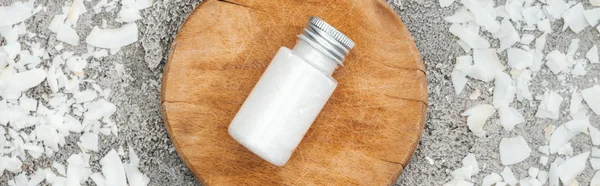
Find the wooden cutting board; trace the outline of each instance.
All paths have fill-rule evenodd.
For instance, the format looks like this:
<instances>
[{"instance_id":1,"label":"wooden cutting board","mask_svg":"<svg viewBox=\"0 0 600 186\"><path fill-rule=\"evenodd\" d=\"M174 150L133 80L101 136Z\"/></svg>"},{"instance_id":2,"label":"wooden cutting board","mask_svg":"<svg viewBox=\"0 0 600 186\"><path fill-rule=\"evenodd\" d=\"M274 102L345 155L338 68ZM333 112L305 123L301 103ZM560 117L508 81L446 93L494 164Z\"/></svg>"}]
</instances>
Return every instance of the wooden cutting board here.
<instances>
[{"instance_id":1,"label":"wooden cutting board","mask_svg":"<svg viewBox=\"0 0 600 186\"><path fill-rule=\"evenodd\" d=\"M410 34L399 18L383 0L205 0L187 19L173 42L163 76L162 89L162 113L168 133L180 156L199 181L209 185L388 185L395 182L417 147L424 125L427 103L427 84L424 66L419 53ZM334 78L339 81L339 86L285 167L276 167L262 160L234 141L227 133L227 128L239 108L281 45L292 48L311 14L318 16L346 34L357 43L345 61L345 66L334 72Z\"/></svg>"}]
</instances>

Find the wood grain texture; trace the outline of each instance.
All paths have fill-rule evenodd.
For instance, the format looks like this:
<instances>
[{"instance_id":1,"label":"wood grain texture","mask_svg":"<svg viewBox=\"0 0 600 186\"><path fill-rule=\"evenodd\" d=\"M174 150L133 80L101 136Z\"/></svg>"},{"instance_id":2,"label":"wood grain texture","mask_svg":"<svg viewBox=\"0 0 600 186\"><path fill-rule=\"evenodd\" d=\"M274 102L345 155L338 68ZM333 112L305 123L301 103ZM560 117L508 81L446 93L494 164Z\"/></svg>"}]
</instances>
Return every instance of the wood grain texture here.
<instances>
[{"instance_id":1,"label":"wood grain texture","mask_svg":"<svg viewBox=\"0 0 600 186\"><path fill-rule=\"evenodd\" d=\"M417 146L425 120L427 101L427 85L424 68L418 51L410 34L396 14L382 0L347 0L343 1L315 0L206 0L192 13L181 28L172 46L163 77L161 101L164 121L169 134L180 156L196 177L205 184L213 185L390 185L396 180ZM311 15L317 16L328 22L352 38L357 44L345 61L345 66L334 72L334 78L338 80L339 86L285 167L273 166L254 155L233 140L227 133L228 125L280 46L291 48Z\"/></svg>"}]
</instances>

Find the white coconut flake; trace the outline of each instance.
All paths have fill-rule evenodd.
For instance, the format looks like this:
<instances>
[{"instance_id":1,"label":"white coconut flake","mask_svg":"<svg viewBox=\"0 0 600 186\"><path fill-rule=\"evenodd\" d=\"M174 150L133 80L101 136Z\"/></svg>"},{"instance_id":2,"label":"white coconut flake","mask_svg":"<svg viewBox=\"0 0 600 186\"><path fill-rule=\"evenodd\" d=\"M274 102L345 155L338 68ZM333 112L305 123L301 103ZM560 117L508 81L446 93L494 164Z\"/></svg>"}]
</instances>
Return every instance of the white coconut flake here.
<instances>
[{"instance_id":1,"label":"white coconut flake","mask_svg":"<svg viewBox=\"0 0 600 186\"><path fill-rule=\"evenodd\" d=\"M481 96L481 92L480 90L475 88L473 92L470 94L469 99L472 100L476 100Z\"/></svg>"},{"instance_id":2,"label":"white coconut flake","mask_svg":"<svg viewBox=\"0 0 600 186\"><path fill-rule=\"evenodd\" d=\"M523 34L520 41L523 44L529 45L535 38L535 36L531 34Z\"/></svg>"},{"instance_id":3,"label":"white coconut flake","mask_svg":"<svg viewBox=\"0 0 600 186\"><path fill-rule=\"evenodd\" d=\"M138 40L138 26L134 23L129 23L119 28L113 29L101 29L96 26L92 30L86 39L86 43L93 46L101 48L111 49L123 47L133 43Z\"/></svg>"},{"instance_id":4,"label":"white coconut flake","mask_svg":"<svg viewBox=\"0 0 600 186\"><path fill-rule=\"evenodd\" d=\"M510 138L503 138L500 142L499 148L500 154L500 160L503 165L510 165L518 163L528 158L531 154L531 150L527 144L524 138L520 136Z\"/></svg>"},{"instance_id":5,"label":"white coconut flake","mask_svg":"<svg viewBox=\"0 0 600 186\"><path fill-rule=\"evenodd\" d=\"M447 7L451 5L454 1L455 0L439 0L439 3L441 7Z\"/></svg>"},{"instance_id":6,"label":"white coconut flake","mask_svg":"<svg viewBox=\"0 0 600 186\"><path fill-rule=\"evenodd\" d=\"M576 53L579 47L580 39L572 39L569 45L568 50L566 55L571 57L575 56Z\"/></svg>"},{"instance_id":7,"label":"white coconut flake","mask_svg":"<svg viewBox=\"0 0 600 186\"><path fill-rule=\"evenodd\" d=\"M57 31L57 34L56 39L58 40L74 46L77 46L79 43L80 38L79 37L76 31L70 26L66 24L62 24Z\"/></svg>"},{"instance_id":8,"label":"white coconut flake","mask_svg":"<svg viewBox=\"0 0 600 186\"><path fill-rule=\"evenodd\" d=\"M525 122L525 118L515 109L508 106L503 106L498 109L498 111L500 118L500 123L506 131L511 131L518 124L524 123Z\"/></svg>"},{"instance_id":9,"label":"white coconut flake","mask_svg":"<svg viewBox=\"0 0 600 186\"><path fill-rule=\"evenodd\" d=\"M0 27L10 26L21 22L27 19L33 15L34 13L34 0L28 0L30 1L24 3L22 2L17 1L9 6L0 6L0 17L3 19L0 19Z\"/></svg>"},{"instance_id":10,"label":"white coconut flake","mask_svg":"<svg viewBox=\"0 0 600 186\"><path fill-rule=\"evenodd\" d=\"M559 148L558 153L560 155L572 156L573 152L573 147L572 149L571 143L567 143L565 144L561 147Z\"/></svg>"},{"instance_id":11,"label":"white coconut flake","mask_svg":"<svg viewBox=\"0 0 600 186\"><path fill-rule=\"evenodd\" d=\"M557 50L555 50L551 52L546 56L546 66L555 74L557 74L568 70L572 65L572 64L568 59L566 55Z\"/></svg>"},{"instance_id":12,"label":"white coconut flake","mask_svg":"<svg viewBox=\"0 0 600 186\"><path fill-rule=\"evenodd\" d=\"M560 179L563 184L567 185L579 175L584 170L586 165L586 161L590 153L589 151L588 151L575 156L568 159L564 162L558 166L558 174Z\"/></svg>"},{"instance_id":13,"label":"white coconut flake","mask_svg":"<svg viewBox=\"0 0 600 186\"><path fill-rule=\"evenodd\" d=\"M491 10L485 8L479 1L473 0L461 0L461 3L471 11L475 18L475 22L479 25L485 28L488 32L492 33L496 32L499 28L499 24L498 23L495 19L495 10L491 9Z\"/></svg>"},{"instance_id":14,"label":"white coconut flake","mask_svg":"<svg viewBox=\"0 0 600 186\"><path fill-rule=\"evenodd\" d=\"M580 62L577 62L574 67L572 71L571 70L571 74L573 75L573 77L583 76L587 74L587 71L585 69L585 64Z\"/></svg>"},{"instance_id":15,"label":"white coconut flake","mask_svg":"<svg viewBox=\"0 0 600 186\"><path fill-rule=\"evenodd\" d=\"M545 33L551 33L552 31L551 24L549 20L550 19L544 19L540 21L539 21L537 25L538 30L539 30Z\"/></svg>"},{"instance_id":16,"label":"white coconut flake","mask_svg":"<svg viewBox=\"0 0 600 186\"><path fill-rule=\"evenodd\" d=\"M495 108L491 105L485 104L481 104L473 107L472 107L461 114L463 116L468 116L467 120L467 124L469 128L469 130L475 134L476 136L481 137L485 136L485 131L483 130L483 126L484 126L488 118L492 116L495 112Z\"/></svg>"},{"instance_id":17,"label":"white coconut flake","mask_svg":"<svg viewBox=\"0 0 600 186\"><path fill-rule=\"evenodd\" d=\"M475 19L472 13L468 11L468 9L464 6L460 8L451 16L446 17L443 19L447 22L452 23L466 23L474 20Z\"/></svg>"},{"instance_id":18,"label":"white coconut flake","mask_svg":"<svg viewBox=\"0 0 600 186\"><path fill-rule=\"evenodd\" d=\"M531 66L533 62L533 56L528 52L521 49L513 48L509 48L507 51L508 61L508 65L512 68L520 70L523 70Z\"/></svg>"},{"instance_id":19,"label":"white coconut flake","mask_svg":"<svg viewBox=\"0 0 600 186\"><path fill-rule=\"evenodd\" d=\"M73 94L73 98L74 98L76 103L81 103L93 101L94 99L98 97L97 92L93 90L87 90L79 92Z\"/></svg>"},{"instance_id":20,"label":"white coconut flake","mask_svg":"<svg viewBox=\"0 0 600 186\"><path fill-rule=\"evenodd\" d=\"M505 68L499 60L495 49L477 49L473 51L473 57L474 65L469 69L468 76L479 80L487 82L491 81L495 79L497 73L504 70Z\"/></svg>"},{"instance_id":21,"label":"white coconut flake","mask_svg":"<svg viewBox=\"0 0 600 186\"><path fill-rule=\"evenodd\" d=\"M499 50L502 51L513 46L516 43L520 41L521 37L512 24L508 19L504 19L501 23L500 27L497 32L491 32L493 33L493 37L499 39L500 41L500 46Z\"/></svg>"},{"instance_id":22,"label":"white coconut flake","mask_svg":"<svg viewBox=\"0 0 600 186\"><path fill-rule=\"evenodd\" d=\"M98 136L97 134L89 133L85 133L80 136L80 143L77 144L83 149L89 150L97 152L98 150Z\"/></svg>"},{"instance_id":23,"label":"white coconut flake","mask_svg":"<svg viewBox=\"0 0 600 186\"><path fill-rule=\"evenodd\" d=\"M574 137L580 133L568 130L565 125L560 125L562 126L557 127L552 134L549 144L550 149L550 153L555 154L553 153L557 153L562 146L567 143Z\"/></svg>"},{"instance_id":24,"label":"white coconut flake","mask_svg":"<svg viewBox=\"0 0 600 186\"><path fill-rule=\"evenodd\" d=\"M468 72L469 69L472 64L472 57L470 56L461 56L456 58L456 63L453 71L451 75L452 83L453 83L456 95L459 95L463 90L468 80L467 80L465 72Z\"/></svg>"},{"instance_id":25,"label":"white coconut flake","mask_svg":"<svg viewBox=\"0 0 600 186\"><path fill-rule=\"evenodd\" d=\"M590 186L600 186L600 171L596 172L590 182ZM598 4L598 5L595 6L600 6L600 0L596 0ZM595 0L590 0L593 1Z\"/></svg>"},{"instance_id":26,"label":"white coconut flake","mask_svg":"<svg viewBox=\"0 0 600 186\"><path fill-rule=\"evenodd\" d=\"M482 182L482 186L491 186L499 182L503 181L502 177L498 174L496 173L492 173L490 174L484 178Z\"/></svg>"},{"instance_id":27,"label":"white coconut flake","mask_svg":"<svg viewBox=\"0 0 600 186\"><path fill-rule=\"evenodd\" d=\"M52 166L56 171L57 172L61 175L64 176L66 176L65 166L59 163L54 161L52 164Z\"/></svg>"},{"instance_id":28,"label":"white coconut flake","mask_svg":"<svg viewBox=\"0 0 600 186\"><path fill-rule=\"evenodd\" d=\"M592 167L595 171L600 170L600 159L595 158L591 158L590 161L590 163Z\"/></svg>"},{"instance_id":29,"label":"white coconut flake","mask_svg":"<svg viewBox=\"0 0 600 186\"><path fill-rule=\"evenodd\" d=\"M505 167L503 171L499 174L503 177L504 182L512 186L516 185L518 181L517 182L517 178L514 175L512 171L509 167Z\"/></svg>"},{"instance_id":30,"label":"white coconut flake","mask_svg":"<svg viewBox=\"0 0 600 186\"><path fill-rule=\"evenodd\" d=\"M585 101L590 108L598 115L600 114L600 95L600 86L596 85L595 85L592 87L588 88L581 91L581 93Z\"/></svg>"},{"instance_id":31,"label":"white coconut flake","mask_svg":"<svg viewBox=\"0 0 600 186\"><path fill-rule=\"evenodd\" d=\"M67 163L68 163L67 170L66 175L67 173L66 179L65 181L66 185L80 185L83 181L87 180L90 174L91 174L91 170L87 164L86 165L85 159L82 154L73 154L68 158Z\"/></svg>"},{"instance_id":32,"label":"white coconut flake","mask_svg":"<svg viewBox=\"0 0 600 186\"><path fill-rule=\"evenodd\" d=\"M104 175L105 179L105 184L107 185L118 186L127 186L125 170L120 158L114 149L112 149L100 160L100 164L102 167L102 174Z\"/></svg>"},{"instance_id":33,"label":"white coconut flake","mask_svg":"<svg viewBox=\"0 0 600 186\"><path fill-rule=\"evenodd\" d=\"M583 109L582 104L583 98L581 94L582 93L573 92L570 101L569 110L569 114L573 117L579 114L580 113L582 113Z\"/></svg>"},{"instance_id":34,"label":"white coconut flake","mask_svg":"<svg viewBox=\"0 0 600 186\"><path fill-rule=\"evenodd\" d=\"M104 117L110 117L116 110L116 106L113 104L103 99L99 99L96 101L92 102L87 106L87 110L84 115L85 120L96 120L100 119Z\"/></svg>"},{"instance_id":35,"label":"white coconut flake","mask_svg":"<svg viewBox=\"0 0 600 186\"><path fill-rule=\"evenodd\" d=\"M462 41L466 43L470 48L477 49L482 49L489 48L490 46L489 42L484 38L478 35L478 33L474 32L463 26L456 24L452 24L449 30L452 34L456 36Z\"/></svg>"},{"instance_id":36,"label":"white coconut flake","mask_svg":"<svg viewBox=\"0 0 600 186\"><path fill-rule=\"evenodd\" d=\"M98 186L106 185L104 176L100 173L97 172L92 174L91 173L90 177L94 183Z\"/></svg>"},{"instance_id":37,"label":"white coconut flake","mask_svg":"<svg viewBox=\"0 0 600 186\"><path fill-rule=\"evenodd\" d=\"M0 92L4 92L4 94L18 92L23 92L27 90L40 84L46 77L46 71L42 69L34 69L32 70L26 71L10 75L7 75L0 77Z\"/></svg>"},{"instance_id":38,"label":"white coconut flake","mask_svg":"<svg viewBox=\"0 0 600 186\"><path fill-rule=\"evenodd\" d=\"M596 45L593 45L588 51L586 54L586 58L590 61L590 63L594 64L596 63L600 63L599 60L598 50Z\"/></svg>"},{"instance_id":39,"label":"white coconut flake","mask_svg":"<svg viewBox=\"0 0 600 186\"><path fill-rule=\"evenodd\" d=\"M589 130L589 134L592 142L593 144L594 145L600 145L600 131L596 128L591 125L588 125Z\"/></svg>"},{"instance_id":40,"label":"white coconut flake","mask_svg":"<svg viewBox=\"0 0 600 186\"><path fill-rule=\"evenodd\" d=\"M572 7L568 10L563 13L562 17L565 23L565 27L562 27L564 31L568 26L573 32L578 33L585 29L585 28L589 26L589 25L584 14L584 10L585 10L582 4L578 2L578 4Z\"/></svg>"},{"instance_id":41,"label":"white coconut flake","mask_svg":"<svg viewBox=\"0 0 600 186\"><path fill-rule=\"evenodd\" d=\"M540 20L540 19L537 15L541 10L540 6L539 5L535 5L535 6L528 7L523 9L522 14L525 21L529 26L535 26Z\"/></svg>"},{"instance_id":42,"label":"white coconut flake","mask_svg":"<svg viewBox=\"0 0 600 186\"><path fill-rule=\"evenodd\" d=\"M529 89L529 83L531 79L531 71L529 70L525 70L521 72L517 78L516 88L516 92L517 100L522 101L526 99L527 100L533 100L533 97Z\"/></svg>"},{"instance_id":43,"label":"white coconut flake","mask_svg":"<svg viewBox=\"0 0 600 186\"><path fill-rule=\"evenodd\" d=\"M495 84L493 96L493 104L495 108L499 108L508 106L511 102L512 103L515 97L516 91L516 87L512 84L512 80L510 76L507 74L503 72L499 71L497 71L495 80Z\"/></svg>"},{"instance_id":44,"label":"white coconut flake","mask_svg":"<svg viewBox=\"0 0 600 186\"><path fill-rule=\"evenodd\" d=\"M547 171L541 170L540 170L537 176L537 178L540 182L542 185L546 184L547 180L548 182L549 173Z\"/></svg>"},{"instance_id":45,"label":"white coconut flake","mask_svg":"<svg viewBox=\"0 0 600 186\"><path fill-rule=\"evenodd\" d=\"M557 94L556 92L552 91L546 91L543 96L542 100L539 106L535 116L539 118L544 118L553 119L555 120L559 118L560 110L560 106L563 100L563 97Z\"/></svg>"},{"instance_id":46,"label":"white coconut flake","mask_svg":"<svg viewBox=\"0 0 600 186\"><path fill-rule=\"evenodd\" d=\"M594 8L596 9L586 10L584 11L584 15L588 24L594 27L600 22L600 8Z\"/></svg>"},{"instance_id":47,"label":"white coconut flake","mask_svg":"<svg viewBox=\"0 0 600 186\"><path fill-rule=\"evenodd\" d=\"M546 166L549 160L548 156L541 156L539 162L542 166Z\"/></svg>"}]
</instances>

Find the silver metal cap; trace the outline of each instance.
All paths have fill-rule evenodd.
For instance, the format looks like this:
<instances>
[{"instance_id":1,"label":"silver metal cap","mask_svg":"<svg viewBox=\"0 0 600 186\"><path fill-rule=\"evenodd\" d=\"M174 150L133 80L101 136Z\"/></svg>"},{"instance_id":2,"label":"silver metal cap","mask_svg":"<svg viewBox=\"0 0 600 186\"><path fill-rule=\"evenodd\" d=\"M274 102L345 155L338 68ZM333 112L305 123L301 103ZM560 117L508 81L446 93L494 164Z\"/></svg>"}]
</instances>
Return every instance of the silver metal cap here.
<instances>
[{"instance_id":1,"label":"silver metal cap","mask_svg":"<svg viewBox=\"0 0 600 186\"><path fill-rule=\"evenodd\" d=\"M298 35L298 38L306 42L329 57L335 60L339 65L343 65L344 58L348 55L349 51L353 48L355 44L352 40L329 24L317 17L311 16L307 26L302 34Z\"/></svg>"}]
</instances>

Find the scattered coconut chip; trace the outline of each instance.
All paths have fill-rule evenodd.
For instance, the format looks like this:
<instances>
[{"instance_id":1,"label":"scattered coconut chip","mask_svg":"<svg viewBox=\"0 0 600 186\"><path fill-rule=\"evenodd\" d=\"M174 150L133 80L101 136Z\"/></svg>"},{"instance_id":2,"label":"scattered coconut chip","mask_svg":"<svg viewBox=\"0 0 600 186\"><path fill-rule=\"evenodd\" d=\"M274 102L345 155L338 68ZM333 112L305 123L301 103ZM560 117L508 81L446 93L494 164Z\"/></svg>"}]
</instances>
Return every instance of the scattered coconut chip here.
<instances>
[{"instance_id":1,"label":"scattered coconut chip","mask_svg":"<svg viewBox=\"0 0 600 186\"><path fill-rule=\"evenodd\" d=\"M600 171L596 172L590 182L590 186L600 186ZM597 7L598 6L600 6L600 1L596 3L598 3ZM590 1L594 1L595 0L590 0ZM597 1L599 0L596 0Z\"/></svg>"},{"instance_id":2,"label":"scattered coconut chip","mask_svg":"<svg viewBox=\"0 0 600 186\"><path fill-rule=\"evenodd\" d=\"M591 156L594 157L600 158L600 149L596 148L597 147L592 147Z\"/></svg>"},{"instance_id":3,"label":"scattered coconut chip","mask_svg":"<svg viewBox=\"0 0 600 186\"><path fill-rule=\"evenodd\" d=\"M65 176L66 176L65 167L65 166L57 162L53 162L52 165L52 166L60 175Z\"/></svg>"},{"instance_id":4,"label":"scattered coconut chip","mask_svg":"<svg viewBox=\"0 0 600 186\"><path fill-rule=\"evenodd\" d=\"M572 156L573 152L573 147L572 149L571 143L567 143L565 144L561 147L559 148L558 153L560 155Z\"/></svg>"},{"instance_id":5,"label":"scattered coconut chip","mask_svg":"<svg viewBox=\"0 0 600 186\"><path fill-rule=\"evenodd\" d=\"M522 136L518 136L511 138L503 138L500 142L499 148L500 154L500 159L503 165L510 165L518 163L528 158L531 154L531 150Z\"/></svg>"},{"instance_id":6,"label":"scattered coconut chip","mask_svg":"<svg viewBox=\"0 0 600 186\"><path fill-rule=\"evenodd\" d=\"M510 103L512 103L515 97L516 93L516 87L512 84L512 80L510 76L507 74L503 72L499 71L497 71L495 79L495 85L493 97L493 104L495 108L507 107Z\"/></svg>"},{"instance_id":7,"label":"scattered coconut chip","mask_svg":"<svg viewBox=\"0 0 600 186\"><path fill-rule=\"evenodd\" d=\"M551 25L549 19L544 19L540 21L539 21L537 25L538 30L539 30L545 33L551 33L552 31Z\"/></svg>"},{"instance_id":8,"label":"scattered coconut chip","mask_svg":"<svg viewBox=\"0 0 600 186\"><path fill-rule=\"evenodd\" d=\"M500 118L500 123L506 131L511 131L518 124L524 123L525 122L525 118L515 109L508 106L503 106L498 109L498 111Z\"/></svg>"},{"instance_id":9,"label":"scattered coconut chip","mask_svg":"<svg viewBox=\"0 0 600 186\"><path fill-rule=\"evenodd\" d=\"M83 149L89 150L97 152L98 150L98 136L97 134L89 133L85 133L80 136L80 143L77 144Z\"/></svg>"},{"instance_id":10,"label":"scattered coconut chip","mask_svg":"<svg viewBox=\"0 0 600 186\"><path fill-rule=\"evenodd\" d=\"M509 48L507 51L508 61L508 65L512 68L520 70L523 70L531 66L533 62L533 56L528 52L521 49L513 48Z\"/></svg>"},{"instance_id":11,"label":"scattered coconut chip","mask_svg":"<svg viewBox=\"0 0 600 186\"><path fill-rule=\"evenodd\" d=\"M481 137L485 136L485 131L483 130L483 126L484 126L487 119L495 113L495 108L491 105L485 104L481 104L473 107L467 110L460 115L464 116L468 116L467 120L467 124L469 128L469 130L475 134L476 136Z\"/></svg>"},{"instance_id":12,"label":"scattered coconut chip","mask_svg":"<svg viewBox=\"0 0 600 186\"><path fill-rule=\"evenodd\" d=\"M568 48L567 53L566 55L571 57L575 56L575 54L577 51L579 47L580 39L572 39L570 43Z\"/></svg>"},{"instance_id":13,"label":"scattered coconut chip","mask_svg":"<svg viewBox=\"0 0 600 186\"><path fill-rule=\"evenodd\" d=\"M470 56L461 56L456 58L456 63L453 71L451 75L452 83L453 83L456 95L459 95L465 87L468 80L467 80L465 72L468 72L469 69L472 64L472 57Z\"/></svg>"},{"instance_id":14,"label":"scattered coconut chip","mask_svg":"<svg viewBox=\"0 0 600 186\"><path fill-rule=\"evenodd\" d=\"M104 175L105 179L105 185L120 185L122 186L127 185L126 179L126 175L125 170L120 158L114 149L112 149L100 160L100 164L102 167L102 174Z\"/></svg>"},{"instance_id":15,"label":"scattered coconut chip","mask_svg":"<svg viewBox=\"0 0 600 186\"><path fill-rule=\"evenodd\" d=\"M590 25L593 27L597 25L600 21L600 8L594 8L596 9L586 10L584 11L584 15L589 25Z\"/></svg>"},{"instance_id":16,"label":"scattered coconut chip","mask_svg":"<svg viewBox=\"0 0 600 186\"><path fill-rule=\"evenodd\" d=\"M138 40L138 26L134 23L129 23L119 28L113 29L101 29L96 26L92 30L86 39L86 43L93 46L101 48L111 49L123 47L133 43Z\"/></svg>"},{"instance_id":17,"label":"scattered coconut chip","mask_svg":"<svg viewBox=\"0 0 600 186\"><path fill-rule=\"evenodd\" d=\"M481 96L481 92L480 90L475 88L473 92L470 94L469 99L472 100L476 100Z\"/></svg>"},{"instance_id":18,"label":"scattered coconut chip","mask_svg":"<svg viewBox=\"0 0 600 186\"><path fill-rule=\"evenodd\" d=\"M535 38L535 36L531 34L523 34L520 41L523 44L529 45Z\"/></svg>"},{"instance_id":19,"label":"scattered coconut chip","mask_svg":"<svg viewBox=\"0 0 600 186\"><path fill-rule=\"evenodd\" d=\"M567 129L565 125L561 125L553 132L549 142L550 152L552 154L557 153L562 146L570 141L570 139L574 137L579 134L578 132L574 132Z\"/></svg>"},{"instance_id":20,"label":"scattered coconut chip","mask_svg":"<svg viewBox=\"0 0 600 186\"><path fill-rule=\"evenodd\" d=\"M518 181L517 182L517 178L514 175L512 171L509 167L505 167L503 171L499 174L503 177L504 182L512 186L516 185Z\"/></svg>"},{"instance_id":21,"label":"scattered coconut chip","mask_svg":"<svg viewBox=\"0 0 600 186\"><path fill-rule=\"evenodd\" d=\"M551 163L549 171L549 178L548 176L549 185L554 186L558 186L559 184L559 175L558 164L554 162L555 163Z\"/></svg>"},{"instance_id":22,"label":"scattered coconut chip","mask_svg":"<svg viewBox=\"0 0 600 186\"><path fill-rule=\"evenodd\" d=\"M116 106L113 104L103 99L99 99L99 100L92 102L87 106L87 110L84 115L85 120L97 120L102 118L111 116L116 110Z\"/></svg>"},{"instance_id":23,"label":"scattered coconut chip","mask_svg":"<svg viewBox=\"0 0 600 186\"><path fill-rule=\"evenodd\" d=\"M546 56L546 66L555 74L566 71L572 64L568 59L566 55L556 50L555 50L551 52Z\"/></svg>"},{"instance_id":24,"label":"scattered coconut chip","mask_svg":"<svg viewBox=\"0 0 600 186\"><path fill-rule=\"evenodd\" d=\"M491 32L493 33L493 37L499 39L500 41L500 46L499 50L502 51L511 47L516 43L520 41L520 37L518 32L516 30L512 24L508 19L504 19L501 23L499 30L496 32Z\"/></svg>"},{"instance_id":25,"label":"scattered coconut chip","mask_svg":"<svg viewBox=\"0 0 600 186\"><path fill-rule=\"evenodd\" d=\"M572 182L571 181L584 170L586 165L586 161L590 153L589 151L580 154L576 156L570 158L558 166L558 174L560 179L563 184L567 185Z\"/></svg>"},{"instance_id":26,"label":"scattered coconut chip","mask_svg":"<svg viewBox=\"0 0 600 186\"><path fill-rule=\"evenodd\" d=\"M471 11L475 18L475 22L479 25L485 28L488 32L492 33L496 32L499 28L500 27L494 16L495 12L494 10L490 11L489 9L483 8L485 7L479 3L481 2L474 0L461 0L461 3Z\"/></svg>"},{"instance_id":27,"label":"scattered coconut chip","mask_svg":"<svg viewBox=\"0 0 600 186\"><path fill-rule=\"evenodd\" d=\"M104 176L100 173L97 172L92 174L91 173L90 177L95 184L99 186L104 185L106 185Z\"/></svg>"},{"instance_id":28,"label":"scattered coconut chip","mask_svg":"<svg viewBox=\"0 0 600 186\"><path fill-rule=\"evenodd\" d=\"M465 73L472 78L487 82L491 81L495 79L497 73L504 70L505 68L500 62L495 49L477 49L473 51L473 57L474 65L469 68L469 73Z\"/></svg>"},{"instance_id":29,"label":"scattered coconut chip","mask_svg":"<svg viewBox=\"0 0 600 186\"><path fill-rule=\"evenodd\" d=\"M0 6L0 17L2 17L2 19L0 19L0 27L10 26L21 22L27 19L33 15L34 13L34 0L28 0L30 1L24 3L18 1L9 6Z\"/></svg>"},{"instance_id":30,"label":"scattered coconut chip","mask_svg":"<svg viewBox=\"0 0 600 186\"><path fill-rule=\"evenodd\" d=\"M570 100L569 111L570 112L569 114L573 117L577 115L583 111L582 104L583 98L581 94L582 93L573 92Z\"/></svg>"},{"instance_id":31,"label":"scattered coconut chip","mask_svg":"<svg viewBox=\"0 0 600 186\"><path fill-rule=\"evenodd\" d=\"M598 50L596 45L593 45L588 51L586 54L586 58L590 61L590 63L594 64L596 63L600 63L599 60Z\"/></svg>"},{"instance_id":32,"label":"scattered coconut chip","mask_svg":"<svg viewBox=\"0 0 600 186\"><path fill-rule=\"evenodd\" d=\"M589 25L584 14L584 8L582 4L578 2L578 4L572 7L568 10L563 13L562 17L565 23L565 27L563 27L563 31L564 30L566 29L566 27L570 28L573 32L578 33L582 31L584 29L589 26Z\"/></svg>"},{"instance_id":33,"label":"scattered coconut chip","mask_svg":"<svg viewBox=\"0 0 600 186\"><path fill-rule=\"evenodd\" d=\"M540 182L542 185L546 184L546 183L548 180L549 175L547 174L550 174L546 171L540 170L537 176L537 178Z\"/></svg>"},{"instance_id":34,"label":"scattered coconut chip","mask_svg":"<svg viewBox=\"0 0 600 186\"><path fill-rule=\"evenodd\" d=\"M529 70L523 70L519 75L517 78L516 88L516 92L517 100L522 101L525 99L528 100L533 100L533 97L529 89L529 83L531 80L531 71Z\"/></svg>"},{"instance_id":35,"label":"scattered coconut chip","mask_svg":"<svg viewBox=\"0 0 600 186\"><path fill-rule=\"evenodd\" d=\"M74 46L77 46L79 43L80 38L79 37L77 34L77 33L71 26L64 24L62 24L59 28L57 32L57 37L56 35L57 40L61 41Z\"/></svg>"},{"instance_id":36,"label":"scattered coconut chip","mask_svg":"<svg viewBox=\"0 0 600 186\"><path fill-rule=\"evenodd\" d=\"M600 170L600 159L595 158L591 158L590 160L590 164L592 165L593 170L598 171L596 170Z\"/></svg>"},{"instance_id":37,"label":"scattered coconut chip","mask_svg":"<svg viewBox=\"0 0 600 186\"><path fill-rule=\"evenodd\" d=\"M588 125L589 133L591 140L593 145L600 145L600 131L596 128L591 125Z\"/></svg>"},{"instance_id":38,"label":"scattered coconut chip","mask_svg":"<svg viewBox=\"0 0 600 186\"><path fill-rule=\"evenodd\" d=\"M466 43L470 48L477 49L482 49L489 48L490 46L489 42L487 40L463 26L456 24L452 24L449 30L452 34L456 36L462 41Z\"/></svg>"},{"instance_id":39,"label":"scattered coconut chip","mask_svg":"<svg viewBox=\"0 0 600 186\"><path fill-rule=\"evenodd\" d=\"M596 85L595 85L592 87L588 88L581 91L581 93L584 99L587 104L596 114L600 114L600 97L597 95L600 95L600 86Z\"/></svg>"},{"instance_id":40,"label":"scattered coconut chip","mask_svg":"<svg viewBox=\"0 0 600 186\"><path fill-rule=\"evenodd\" d=\"M468 9L464 6L460 8L451 16L447 16L449 17L444 18L445 21L451 23L466 23L474 20L474 17L472 13L468 11Z\"/></svg>"},{"instance_id":41,"label":"scattered coconut chip","mask_svg":"<svg viewBox=\"0 0 600 186\"><path fill-rule=\"evenodd\" d=\"M535 116L539 118L544 118L553 119L555 120L559 118L560 110L560 106L563 100L563 97L562 97L553 91L546 91L543 96L542 100L539 106Z\"/></svg>"},{"instance_id":42,"label":"scattered coconut chip","mask_svg":"<svg viewBox=\"0 0 600 186\"><path fill-rule=\"evenodd\" d=\"M455 0L439 0L439 3L441 7L447 7L451 5L454 1Z\"/></svg>"},{"instance_id":43,"label":"scattered coconut chip","mask_svg":"<svg viewBox=\"0 0 600 186\"><path fill-rule=\"evenodd\" d=\"M503 180L501 176L499 174L495 173L491 173L483 179L482 186L491 186L497 183L502 181Z\"/></svg>"},{"instance_id":44,"label":"scattered coconut chip","mask_svg":"<svg viewBox=\"0 0 600 186\"><path fill-rule=\"evenodd\" d=\"M92 101L98 97L97 92L93 90L87 90L79 92L73 94L73 98L75 99L75 103L81 103L88 102Z\"/></svg>"},{"instance_id":45,"label":"scattered coconut chip","mask_svg":"<svg viewBox=\"0 0 600 186\"><path fill-rule=\"evenodd\" d=\"M540 159L539 163L544 166L546 166L548 162L549 159L548 156L541 156Z\"/></svg>"}]
</instances>

